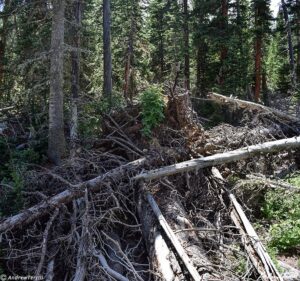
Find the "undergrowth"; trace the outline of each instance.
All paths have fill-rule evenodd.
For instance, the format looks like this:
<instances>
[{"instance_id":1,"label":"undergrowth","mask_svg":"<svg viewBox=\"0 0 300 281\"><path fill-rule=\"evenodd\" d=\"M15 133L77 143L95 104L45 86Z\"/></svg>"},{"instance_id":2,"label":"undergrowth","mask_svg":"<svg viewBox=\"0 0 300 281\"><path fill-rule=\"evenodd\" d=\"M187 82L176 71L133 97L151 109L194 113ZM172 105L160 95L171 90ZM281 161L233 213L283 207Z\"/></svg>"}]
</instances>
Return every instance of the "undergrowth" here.
<instances>
[{"instance_id":1,"label":"undergrowth","mask_svg":"<svg viewBox=\"0 0 300 281\"><path fill-rule=\"evenodd\" d=\"M31 148L26 149L22 150L16 150L11 147L7 141L3 138L4 139L0 139L0 154L4 156L1 160L0 167L0 181L1 185L0 194L0 216L6 216L14 214L18 212L23 206L23 176L27 169L28 164L39 163L40 159L40 155L35 151Z\"/></svg>"},{"instance_id":2,"label":"undergrowth","mask_svg":"<svg viewBox=\"0 0 300 281\"><path fill-rule=\"evenodd\" d=\"M140 100L142 111L142 123L143 127L142 130L142 134L147 137L151 137L152 131L159 123L163 121L164 117L164 102L161 88L157 86L151 86L140 95Z\"/></svg>"},{"instance_id":3,"label":"undergrowth","mask_svg":"<svg viewBox=\"0 0 300 281\"><path fill-rule=\"evenodd\" d=\"M292 193L287 191L277 190L269 190L265 195L265 201L262 207L262 212L265 218L271 222L271 226L269 230L270 240L269 246L278 250L279 251L289 251L294 249L300 245L300 193ZM300 176L299 175L291 177L286 180L291 184L300 188Z\"/></svg>"}]
</instances>

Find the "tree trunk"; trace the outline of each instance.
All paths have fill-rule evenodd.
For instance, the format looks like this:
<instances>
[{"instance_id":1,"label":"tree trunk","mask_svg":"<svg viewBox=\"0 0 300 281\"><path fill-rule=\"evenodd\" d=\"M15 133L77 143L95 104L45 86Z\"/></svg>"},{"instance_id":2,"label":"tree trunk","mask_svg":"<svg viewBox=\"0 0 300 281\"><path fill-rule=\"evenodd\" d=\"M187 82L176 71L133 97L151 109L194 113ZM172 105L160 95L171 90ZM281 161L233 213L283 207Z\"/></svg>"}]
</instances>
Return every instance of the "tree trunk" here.
<instances>
[{"instance_id":1,"label":"tree trunk","mask_svg":"<svg viewBox=\"0 0 300 281\"><path fill-rule=\"evenodd\" d=\"M222 0L221 3L221 14L222 18L221 21L220 28L222 32L222 37L224 38L226 34L227 25L228 19L228 1L226 0ZM226 46L226 44L222 43L221 46L220 55L220 59L221 67L219 77L219 84L222 85L223 85L225 81L225 78L224 63L227 56L228 50Z\"/></svg>"},{"instance_id":2,"label":"tree trunk","mask_svg":"<svg viewBox=\"0 0 300 281\"><path fill-rule=\"evenodd\" d=\"M158 203L154 200L153 196L149 194L145 194L145 187L142 183L138 205L138 211L140 220L142 224L142 230L144 239L149 253L152 270L162 276L164 280L170 281L189 280L182 269L178 260L180 260L184 267L190 272L187 274L192 276L192 280L210 280L213 270L210 262L206 256L200 240L195 232L191 231L186 232L181 230L185 228L193 229L194 227L190 221L186 212L176 195L168 196L165 190L158 192L157 197ZM160 225L163 230L162 234L158 227ZM173 251L173 247L176 251L176 256ZM171 243L172 249L167 245Z\"/></svg>"},{"instance_id":3,"label":"tree trunk","mask_svg":"<svg viewBox=\"0 0 300 281\"><path fill-rule=\"evenodd\" d=\"M189 46L189 15L188 4L188 0L184 0L183 3L183 14L184 18L183 22L184 36L184 70L185 88L186 90L190 90L190 65Z\"/></svg>"},{"instance_id":4,"label":"tree trunk","mask_svg":"<svg viewBox=\"0 0 300 281\"><path fill-rule=\"evenodd\" d=\"M64 123L63 100L63 82L64 60L64 24L65 2L64 0L53 0L53 7L52 31L51 40L51 48L50 87L49 110L49 127L48 150L48 154L51 161L58 165L65 153L66 148L64 132Z\"/></svg>"},{"instance_id":5,"label":"tree trunk","mask_svg":"<svg viewBox=\"0 0 300 281\"><path fill-rule=\"evenodd\" d=\"M205 79L206 63L206 59L207 47L205 42L201 40L199 43L197 53L197 79L196 83L197 87L197 91L199 94L199 96L205 98L207 93L207 87Z\"/></svg>"},{"instance_id":6,"label":"tree trunk","mask_svg":"<svg viewBox=\"0 0 300 281\"><path fill-rule=\"evenodd\" d=\"M213 166L243 160L257 155L264 154L272 153L284 150L291 149L295 149L300 147L300 137L295 137L293 138L285 139L258 144L227 152L223 153L218 153L211 156L199 158L175 164L161 168L150 171L147 171L134 177L135 180L150 180L164 177L180 173Z\"/></svg>"},{"instance_id":7,"label":"tree trunk","mask_svg":"<svg viewBox=\"0 0 300 281\"><path fill-rule=\"evenodd\" d=\"M263 97L264 105L269 106L269 96L268 91L267 78L266 71L267 70L263 69L262 78L262 87Z\"/></svg>"},{"instance_id":8,"label":"tree trunk","mask_svg":"<svg viewBox=\"0 0 300 281\"><path fill-rule=\"evenodd\" d=\"M111 17L110 0L103 0L103 43L104 65L104 87L103 85L104 91L104 96L108 98L110 104L111 104L112 86L112 68L111 47Z\"/></svg>"},{"instance_id":9,"label":"tree trunk","mask_svg":"<svg viewBox=\"0 0 300 281\"><path fill-rule=\"evenodd\" d=\"M260 100L261 88L261 72L262 54L262 37L261 35L257 35L256 37L255 48L255 93L254 98L256 102L259 102Z\"/></svg>"},{"instance_id":10,"label":"tree trunk","mask_svg":"<svg viewBox=\"0 0 300 281\"><path fill-rule=\"evenodd\" d=\"M299 83L300 79L300 1L298 0L296 0L296 19L297 23L296 27L297 37L297 46L298 44L297 53L297 80Z\"/></svg>"},{"instance_id":11,"label":"tree trunk","mask_svg":"<svg viewBox=\"0 0 300 281\"><path fill-rule=\"evenodd\" d=\"M74 5L73 9L74 13L74 22L75 26L73 30L74 34L73 41L73 47L75 48L71 53L71 80L72 78L71 85L72 102L71 117L71 121L70 136L72 149L74 148L76 141L78 137L78 102L80 86L79 84L80 70L80 44L81 46L80 37L80 33L82 14L82 0L77 0L72 4Z\"/></svg>"},{"instance_id":12,"label":"tree trunk","mask_svg":"<svg viewBox=\"0 0 300 281\"><path fill-rule=\"evenodd\" d=\"M7 29L8 17L7 13L9 9L10 5L10 0L5 0L3 8L2 23L2 27L0 41L0 85L2 85L4 77L4 62L5 58L6 42L6 38L8 30Z\"/></svg>"},{"instance_id":13,"label":"tree trunk","mask_svg":"<svg viewBox=\"0 0 300 281\"><path fill-rule=\"evenodd\" d=\"M283 0L281 0L281 1L283 12L285 23L288 39L288 48L290 65L291 73L291 79L292 87L295 88L296 86L296 72L295 67L294 52L293 48L292 37L291 28L289 20L288 13L285 1Z\"/></svg>"},{"instance_id":14,"label":"tree trunk","mask_svg":"<svg viewBox=\"0 0 300 281\"><path fill-rule=\"evenodd\" d=\"M135 7L133 5L131 8L131 16L130 14L131 19L131 23L128 41L128 45L125 58L125 72L124 95L125 99L130 101L131 103L133 98L134 92L134 85L132 85L134 81L133 72L132 66L134 58L134 52L133 48L134 44L134 39L136 31L136 26L135 15L134 11Z\"/></svg>"}]
</instances>

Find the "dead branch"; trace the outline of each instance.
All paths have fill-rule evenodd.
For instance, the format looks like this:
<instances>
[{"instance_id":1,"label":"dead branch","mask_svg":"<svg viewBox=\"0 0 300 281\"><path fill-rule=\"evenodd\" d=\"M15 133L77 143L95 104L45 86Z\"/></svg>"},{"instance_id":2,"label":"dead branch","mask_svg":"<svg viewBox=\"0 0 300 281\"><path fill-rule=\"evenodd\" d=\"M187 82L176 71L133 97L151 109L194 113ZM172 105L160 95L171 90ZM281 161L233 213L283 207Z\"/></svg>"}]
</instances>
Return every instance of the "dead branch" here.
<instances>
[{"instance_id":1,"label":"dead branch","mask_svg":"<svg viewBox=\"0 0 300 281\"><path fill-rule=\"evenodd\" d=\"M260 182L269 186L273 188L281 188L295 192L300 192L300 189L290 184L277 180L273 180L262 176L252 175L246 175L246 176L250 181L259 182Z\"/></svg>"},{"instance_id":2,"label":"dead branch","mask_svg":"<svg viewBox=\"0 0 300 281\"><path fill-rule=\"evenodd\" d=\"M2 108L0 109L0 113L6 111L10 110L14 108L14 106L9 106L11 107Z\"/></svg>"},{"instance_id":3,"label":"dead branch","mask_svg":"<svg viewBox=\"0 0 300 281\"><path fill-rule=\"evenodd\" d=\"M107 273L113 277L114 278L120 281L130 281L126 277L120 274L114 270L110 267L109 266L106 260L106 259L102 253L102 252L95 250L94 251L94 256L98 258L100 263Z\"/></svg>"},{"instance_id":4,"label":"dead branch","mask_svg":"<svg viewBox=\"0 0 300 281\"><path fill-rule=\"evenodd\" d=\"M40 261L38 267L36 271L36 276L38 276L40 275L44 264L45 256L46 256L48 239L49 231L53 223L59 212L59 210L60 209L56 208L53 214L50 218L49 222L48 222L43 235L42 248L42 252Z\"/></svg>"},{"instance_id":5,"label":"dead branch","mask_svg":"<svg viewBox=\"0 0 300 281\"><path fill-rule=\"evenodd\" d=\"M53 259L49 261L47 268L47 271L45 277L45 281L52 281L54 277L54 257Z\"/></svg>"},{"instance_id":6,"label":"dead branch","mask_svg":"<svg viewBox=\"0 0 300 281\"><path fill-rule=\"evenodd\" d=\"M89 224L89 220L88 215L89 209L88 192L86 188L85 193L85 211L82 220L82 228L79 246L78 249L77 258L77 262L75 275L73 281L85 281L86 271L87 270L86 265L87 251L90 237L89 236L89 232L88 228Z\"/></svg>"}]
</instances>

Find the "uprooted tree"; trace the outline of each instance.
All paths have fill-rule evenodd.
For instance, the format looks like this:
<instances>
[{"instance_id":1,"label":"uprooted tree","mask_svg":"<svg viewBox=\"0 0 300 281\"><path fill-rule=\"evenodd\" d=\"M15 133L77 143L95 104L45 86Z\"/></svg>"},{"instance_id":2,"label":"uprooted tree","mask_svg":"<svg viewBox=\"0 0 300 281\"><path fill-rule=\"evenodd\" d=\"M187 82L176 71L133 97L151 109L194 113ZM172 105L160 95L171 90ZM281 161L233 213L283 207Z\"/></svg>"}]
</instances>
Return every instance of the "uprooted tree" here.
<instances>
[{"instance_id":1,"label":"uprooted tree","mask_svg":"<svg viewBox=\"0 0 300 281\"><path fill-rule=\"evenodd\" d=\"M296 133L300 129L298 121L267 108L235 101L235 108L242 106L245 115L257 116L254 126L250 124L238 127L229 127L232 135L227 135L227 140L215 138L216 133L222 126L205 131L193 111L187 93L172 91L165 112L166 120L153 133L152 141L146 142L140 131L140 115L137 107L130 107L124 112L113 112L105 117L103 131L106 137L93 144L94 148L88 151L83 150L70 160L66 160L63 166L49 170L40 167L28 172L26 178L25 209L19 213L0 221L1 246L5 268L15 274L43 275L48 280L100 280L133 280L200 280L283 280L272 261L242 208L243 202L238 202L230 186L222 176L231 172L243 174L266 170L272 156L278 163L294 163L292 156L282 151L297 151L300 146L300 139ZM247 143L240 144L240 129L247 135ZM238 270L242 260L245 264L245 270ZM219 104L222 97L215 95ZM230 101L223 97L230 108ZM211 168L217 165L219 169ZM261 131L261 135L254 134Z\"/></svg>"}]
</instances>

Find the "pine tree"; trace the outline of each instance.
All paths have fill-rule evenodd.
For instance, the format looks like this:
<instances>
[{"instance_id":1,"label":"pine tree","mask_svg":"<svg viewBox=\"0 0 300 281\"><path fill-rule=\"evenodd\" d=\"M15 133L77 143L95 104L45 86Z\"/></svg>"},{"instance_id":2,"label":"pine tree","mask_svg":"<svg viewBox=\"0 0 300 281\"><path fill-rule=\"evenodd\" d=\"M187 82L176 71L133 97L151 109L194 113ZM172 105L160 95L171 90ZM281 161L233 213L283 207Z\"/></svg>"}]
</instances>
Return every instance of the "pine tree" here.
<instances>
[{"instance_id":1,"label":"pine tree","mask_svg":"<svg viewBox=\"0 0 300 281\"><path fill-rule=\"evenodd\" d=\"M255 31L254 29L255 35L255 82L254 97L255 101L259 101L261 97L262 79L262 70L263 56L264 42L266 35L270 30L270 22L271 18L270 11L270 1L266 0L253 0L252 2L255 20L254 25Z\"/></svg>"}]
</instances>

